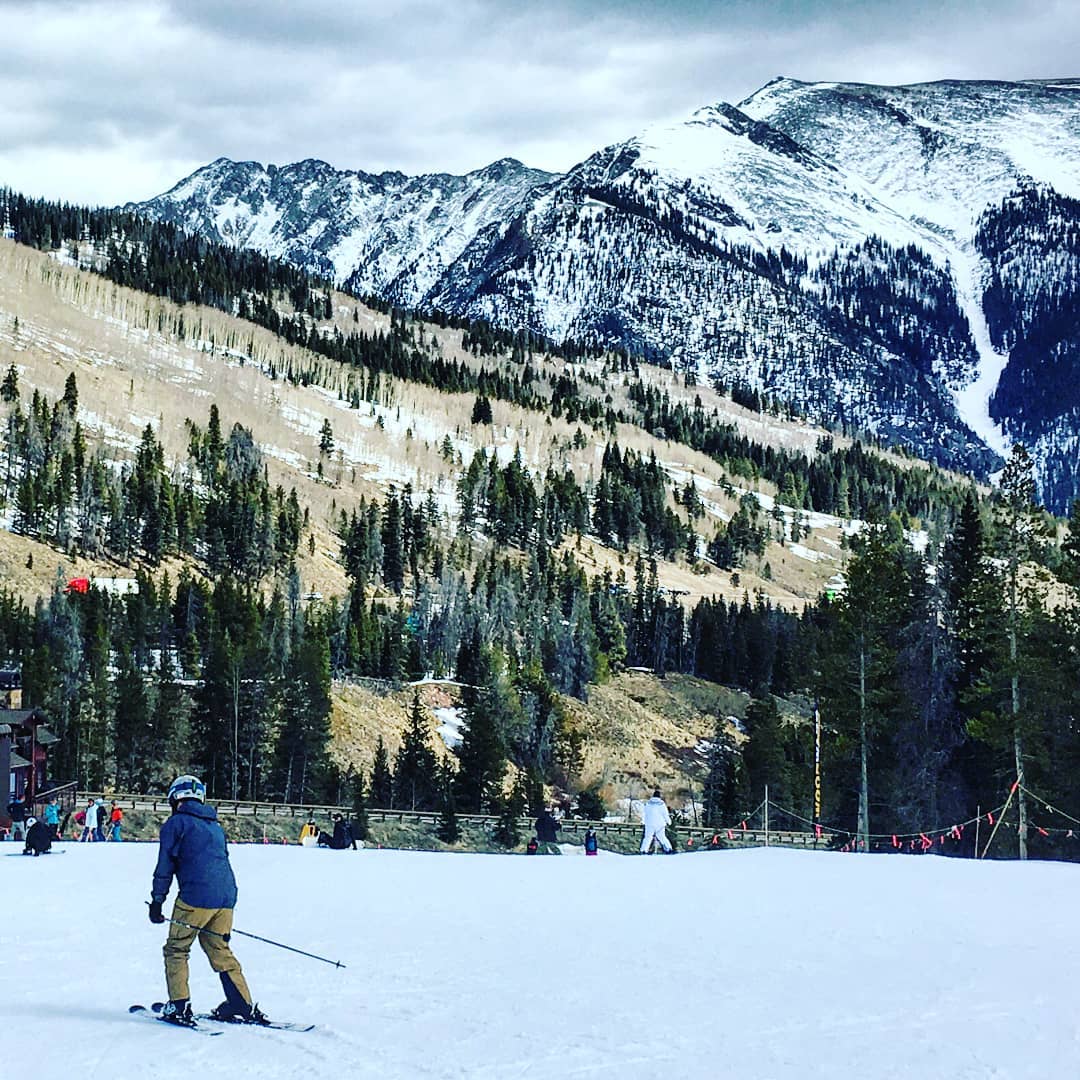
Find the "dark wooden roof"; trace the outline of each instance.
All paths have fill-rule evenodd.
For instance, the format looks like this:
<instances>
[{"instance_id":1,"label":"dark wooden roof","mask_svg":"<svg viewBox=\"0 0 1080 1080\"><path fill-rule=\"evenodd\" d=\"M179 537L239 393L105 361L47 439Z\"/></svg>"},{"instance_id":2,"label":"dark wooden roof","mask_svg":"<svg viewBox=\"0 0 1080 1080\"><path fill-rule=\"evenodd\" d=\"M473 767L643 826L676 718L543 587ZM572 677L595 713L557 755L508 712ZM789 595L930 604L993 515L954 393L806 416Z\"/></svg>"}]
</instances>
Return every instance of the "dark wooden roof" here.
<instances>
[{"instance_id":1,"label":"dark wooden roof","mask_svg":"<svg viewBox=\"0 0 1080 1080\"><path fill-rule=\"evenodd\" d=\"M12 726L27 726L27 722L35 720L39 723L44 721L44 717L39 708L35 707L28 709L11 710L7 709L0 709L0 724L8 724Z\"/></svg>"}]
</instances>

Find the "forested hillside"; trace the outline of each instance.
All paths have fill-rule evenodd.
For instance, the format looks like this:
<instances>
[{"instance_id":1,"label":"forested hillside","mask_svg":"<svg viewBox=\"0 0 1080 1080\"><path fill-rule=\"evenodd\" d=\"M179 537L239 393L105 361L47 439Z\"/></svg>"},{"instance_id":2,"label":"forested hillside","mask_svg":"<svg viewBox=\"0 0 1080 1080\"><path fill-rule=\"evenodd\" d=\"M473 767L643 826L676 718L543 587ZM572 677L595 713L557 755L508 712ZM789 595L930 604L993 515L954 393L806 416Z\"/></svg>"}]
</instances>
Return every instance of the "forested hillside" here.
<instances>
[{"instance_id":1,"label":"forested hillside","mask_svg":"<svg viewBox=\"0 0 1080 1080\"><path fill-rule=\"evenodd\" d=\"M2 334L5 523L19 534L63 553L106 556L139 577L138 595L65 594L60 580L43 603L5 589L0 606L0 663L23 668L26 703L43 706L61 738L53 765L85 786L157 787L180 766L200 770L215 794L311 801L343 798L415 806L513 811L551 787L578 792L589 727L574 704L625 667L696 675L752 694L743 738L719 715L714 736L680 774L705 788L705 814L718 826L753 809L766 782L777 801L808 819L813 814L809 705L817 699L825 721L824 823L864 834L946 826L977 806L999 806L1021 760L1033 791L1076 812L1070 767L1079 747L1072 729L1074 533L1063 548L1032 538L1044 519L1031 504L1030 465L1019 455L1005 497L992 504L932 467L890 458L838 435L810 434L738 386L729 394L766 410L749 417L729 398L621 356L562 356L533 339L383 313L268 264L251 275L205 241L190 247L167 227L132 224L123 259L116 229L74 253L47 204L27 204L27 220L54 222L35 235L54 256L12 257ZM442 766L428 715L414 711L396 754L374 752L370 775L328 753L335 679L373 678L397 684L431 674L460 682L464 740ZM87 383L150 376L175 413L146 418L129 438L88 405ZM80 353L51 329L109 307L110 351ZM203 365L214 364L259 404L249 416L231 390L213 407L205 399ZM341 574L335 594L315 595L299 572L324 547ZM307 451L285 450L281 424L298 420ZM171 289L217 302L222 314L168 300ZM1063 840L1031 830L1032 850L1063 850ZM140 369L116 354L150 342ZM1052 594L1031 568L1040 563L1061 580ZM663 582L700 581L693 596ZM59 361L64 385L45 393ZM96 265L96 279L61 262ZM774 441L748 439L753 423ZM362 464L379 447L375 473Z\"/></svg>"}]
</instances>

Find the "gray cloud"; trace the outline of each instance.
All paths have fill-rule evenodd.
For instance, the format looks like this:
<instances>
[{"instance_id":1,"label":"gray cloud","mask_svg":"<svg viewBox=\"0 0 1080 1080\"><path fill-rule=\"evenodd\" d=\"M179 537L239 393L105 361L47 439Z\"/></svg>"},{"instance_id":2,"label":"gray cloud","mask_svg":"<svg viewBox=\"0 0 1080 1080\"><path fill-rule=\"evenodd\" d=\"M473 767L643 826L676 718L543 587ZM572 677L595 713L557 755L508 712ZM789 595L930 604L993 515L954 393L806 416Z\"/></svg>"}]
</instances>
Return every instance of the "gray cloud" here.
<instances>
[{"instance_id":1,"label":"gray cloud","mask_svg":"<svg viewBox=\"0 0 1080 1080\"><path fill-rule=\"evenodd\" d=\"M466 171L508 154L545 169L565 169L599 147L718 99L737 102L778 73L804 79L897 83L942 78L1017 78L1074 74L1079 19L1072 0L1027 5L1003 0L913 0L687 0L677 3L637 0L520 0L512 6L493 0L397 0L379 5L321 0L98 0L0 1L5 50L0 76L0 181L30 192L82 201L117 202L150 196L217 155L282 163L309 156L368 171Z\"/></svg>"}]
</instances>

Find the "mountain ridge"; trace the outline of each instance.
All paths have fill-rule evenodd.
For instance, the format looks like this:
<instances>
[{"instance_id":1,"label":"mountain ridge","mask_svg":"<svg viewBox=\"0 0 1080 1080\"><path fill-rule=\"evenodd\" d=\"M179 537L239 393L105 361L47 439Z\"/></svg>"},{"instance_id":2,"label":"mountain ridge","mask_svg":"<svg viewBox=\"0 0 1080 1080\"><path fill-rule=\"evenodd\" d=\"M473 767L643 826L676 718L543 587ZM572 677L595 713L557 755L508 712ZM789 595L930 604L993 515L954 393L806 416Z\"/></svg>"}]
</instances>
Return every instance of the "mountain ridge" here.
<instances>
[{"instance_id":1,"label":"mountain ridge","mask_svg":"<svg viewBox=\"0 0 1080 1080\"><path fill-rule=\"evenodd\" d=\"M1038 417L1027 415L1025 401L1009 416L990 403L1008 365L1008 353L987 326L987 291L1000 269L975 234L1027 184L1044 184L1062 196L1080 196L1080 80L946 80L895 87L850 83L808 83L779 76L736 105L717 102L603 148L560 175L504 158L462 176L350 173L308 163L257 168L220 159L155 199L131 208L229 242L255 246L346 284L351 291L417 310L439 310L550 338L636 352L699 378L743 383L781 400L797 402L810 416L864 430L985 478L1015 437L1027 441L1039 465L1042 497L1059 511L1080 489L1080 471L1071 463L1053 401L1040 400ZM869 261L874 273L855 278L851 259L867 264L868 242L888 245ZM1061 207L1040 229L1058 230Z\"/></svg>"}]
</instances>

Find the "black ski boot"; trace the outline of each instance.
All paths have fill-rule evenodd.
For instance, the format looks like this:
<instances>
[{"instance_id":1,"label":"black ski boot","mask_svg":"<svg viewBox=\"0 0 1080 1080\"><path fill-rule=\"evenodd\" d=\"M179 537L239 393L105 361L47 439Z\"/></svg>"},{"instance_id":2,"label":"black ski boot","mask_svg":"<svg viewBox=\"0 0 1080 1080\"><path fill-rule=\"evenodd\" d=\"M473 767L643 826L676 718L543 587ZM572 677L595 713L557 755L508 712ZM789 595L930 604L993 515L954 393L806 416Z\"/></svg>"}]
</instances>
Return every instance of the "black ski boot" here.
<instances>
[{"instance_id":1,"label":"black ski boot","mask_svg":"<svg viewBox=\"0 0 1080 1080\"><path fill-rule=\"evenodd\" d=\"M248 1006L246 1012L236 1008L227 1000L221 1003L210 1012L210 1018L220 1022L237 1023L245 1023L265 1025L270 1022L268 1017L255 1005Z\"/></svg>"},{"instance_id":2,"label":"black ski boot","mask_svg":"<svg viewBox=\"0 0 1080 1080\"><path fill-rule=\"evenodd\" d=\"M180 1026L197 1027L191 1008L189 1000L171 1000L162 1007L159 1015L161 1020Z\"/></svg>"}]
</instances>

